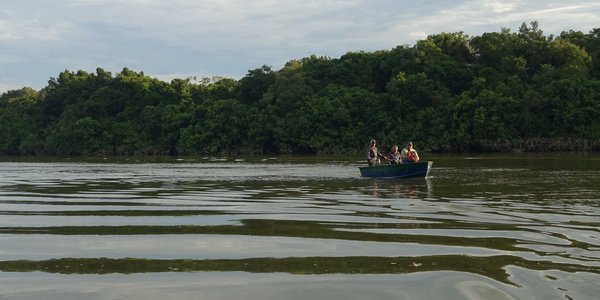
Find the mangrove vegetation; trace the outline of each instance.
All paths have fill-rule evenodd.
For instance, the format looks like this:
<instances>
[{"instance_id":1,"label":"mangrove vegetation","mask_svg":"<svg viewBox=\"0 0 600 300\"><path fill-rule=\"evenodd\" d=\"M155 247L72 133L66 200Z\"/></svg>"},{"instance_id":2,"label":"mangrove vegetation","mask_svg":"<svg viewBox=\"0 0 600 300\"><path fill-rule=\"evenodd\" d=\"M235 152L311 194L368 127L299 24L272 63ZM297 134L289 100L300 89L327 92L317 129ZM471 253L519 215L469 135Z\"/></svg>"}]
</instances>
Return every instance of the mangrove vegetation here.
<instances>
[{"instance_id":1,"label":"mangrove vegetation","mask_svg":"<svg viewBox=\"0 0 600 300\"><path fill-rule=\"evenodd\" d=\"M600 151L600 27L587 32L566 31L557 36L545 35L535 22L522 24L516 33L506 28L472 37L460 32L434 34L410 46L402 45L389 50L366 52L349 52L338 58L312 56L291 60L278 71L267 65L251 70L240 80L228 78L176 79L166 82L127 68L115 74L98 67L94 72L64 70L39 91L26 87L5 92L0 97L0 154L19 155L69 155L92 154L128 155L138 154L171 155L234 153L253 154L337 154L362 152L371 138L376 138L380 145L402 144L411 139L420 151Z\"/></svg>"}]
</instances>

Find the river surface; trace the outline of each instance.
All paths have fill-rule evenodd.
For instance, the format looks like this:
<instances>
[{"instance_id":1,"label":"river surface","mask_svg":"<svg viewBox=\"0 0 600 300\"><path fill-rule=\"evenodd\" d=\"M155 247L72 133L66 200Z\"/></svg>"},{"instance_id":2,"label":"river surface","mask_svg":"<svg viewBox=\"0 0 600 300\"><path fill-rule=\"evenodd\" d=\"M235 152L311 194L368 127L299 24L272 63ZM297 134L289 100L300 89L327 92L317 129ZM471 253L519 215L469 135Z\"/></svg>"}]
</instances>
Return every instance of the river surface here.
<instances>
[{"instance_id":1,"label":"river surface","mask_svg":"<svg viewBox=\"0 0 600 300\"><path fill-rule=\"evenodd\" d=\"M0 158L0 299L344 299L598 299L600 284L600 155L508 155L504 156L432 156L433 166L429 178L385 180L361 178L357 167L365 164L360 157L284 157L84 158L42 159Z\"/></svg>"}]
</instances>

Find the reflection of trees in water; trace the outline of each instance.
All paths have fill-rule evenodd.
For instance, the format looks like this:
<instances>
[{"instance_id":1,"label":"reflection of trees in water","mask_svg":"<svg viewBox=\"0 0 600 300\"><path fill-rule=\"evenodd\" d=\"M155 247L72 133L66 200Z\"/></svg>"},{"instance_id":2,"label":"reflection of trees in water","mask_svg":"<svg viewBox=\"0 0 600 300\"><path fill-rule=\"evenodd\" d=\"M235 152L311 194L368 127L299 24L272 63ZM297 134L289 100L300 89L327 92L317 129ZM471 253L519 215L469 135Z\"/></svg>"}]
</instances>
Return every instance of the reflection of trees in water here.
<instances>
[{"instance_id":1,"label":"reflection of trees in water","mask_svg":"<svg viewBox=\"0 0 600 300\"><path fill-rule=\"evenodd\" d=\"M531 261L517 256L501 255L486 257L478 257L463 255L430 255L432 256L388 257L358 256L344 257L297 257L275 258L219 259L206 259L202 260L190 259L151 259L129 258L116 259L108 258L68 258L34 261L29 260L7 261L0 261L0 272L40 272L66 274L131 274L144 273L210 271L264 273L317 274L404 274L418 272L448 271L465 272L481 275L508 284L515 284L505 269L506 266L517 266L533 270L546 270L565 269L577 272L598 273L598 267L547 261Z\"/></svg>"},{"instance_id":2,"label":"reflection of trees in water","mask_svg":"<svg viewBox=\"0 0 600 300\"><path fill-rule=\"evenodd\" d=\"M431 182L429 178L410 178L407 179L374 180L372 184L371 193L374 197L381 198L408 198L412 199L417 198L431 198Z\"/></svg>"}]
</instances>

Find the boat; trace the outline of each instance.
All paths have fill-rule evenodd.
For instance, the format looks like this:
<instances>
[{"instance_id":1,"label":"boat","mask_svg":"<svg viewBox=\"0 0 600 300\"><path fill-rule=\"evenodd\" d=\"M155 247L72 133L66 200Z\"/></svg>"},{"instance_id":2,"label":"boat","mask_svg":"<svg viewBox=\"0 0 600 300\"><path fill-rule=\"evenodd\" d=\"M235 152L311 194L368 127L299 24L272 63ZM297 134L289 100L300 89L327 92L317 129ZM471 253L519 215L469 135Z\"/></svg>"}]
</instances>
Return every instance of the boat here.
<instances>
[{"instance_id":1,"label":"boat","mask_svg":"<svg viewBox=\"0 0 600 300\"><path fill-rule=\"evenodd\" d=\"M419 161L421 162L413 163L394 164L386 165L379 165L359 167L361 176L365 177L378 178L398 178L421 177L426 177L431 169L433 162L431 161Z\"/></svg>"}]
</instances>

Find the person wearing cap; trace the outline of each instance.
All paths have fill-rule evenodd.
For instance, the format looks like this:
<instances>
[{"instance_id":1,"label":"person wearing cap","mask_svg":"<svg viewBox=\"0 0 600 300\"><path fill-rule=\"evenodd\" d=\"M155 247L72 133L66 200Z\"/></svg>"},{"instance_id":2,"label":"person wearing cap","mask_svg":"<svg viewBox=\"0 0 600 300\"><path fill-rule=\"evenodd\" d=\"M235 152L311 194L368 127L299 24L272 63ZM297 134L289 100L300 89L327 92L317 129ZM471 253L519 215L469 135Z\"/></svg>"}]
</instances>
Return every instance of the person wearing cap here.
<instances>
[{"instance_id":1,"label":"person wearing cap","mask_svg":"<svg viewBox=\"0 0 600 300\"><path fill-rule=\"evenodd\" d=\"M413 144L412 142L408 142L406 148L402 149L401 153L400 154L402 161L402 163L415 163L419 161L419 157L417 151L413 148Z\"/></svg>"},{"instance_id":2,"label":"person wearing cap","mask_svg":"<svg viewBox=\"0 0 600 300\"><path fill-rule=\"evenodd\" d=\"M380 160L379 157L383 157L385 158L378 150L376 146L376 141L377 140L373 139L370 142L370 146L368 150L367 155L368 165L371 166L375 165L380 164Z\"/></svg>"}]
</instances>

